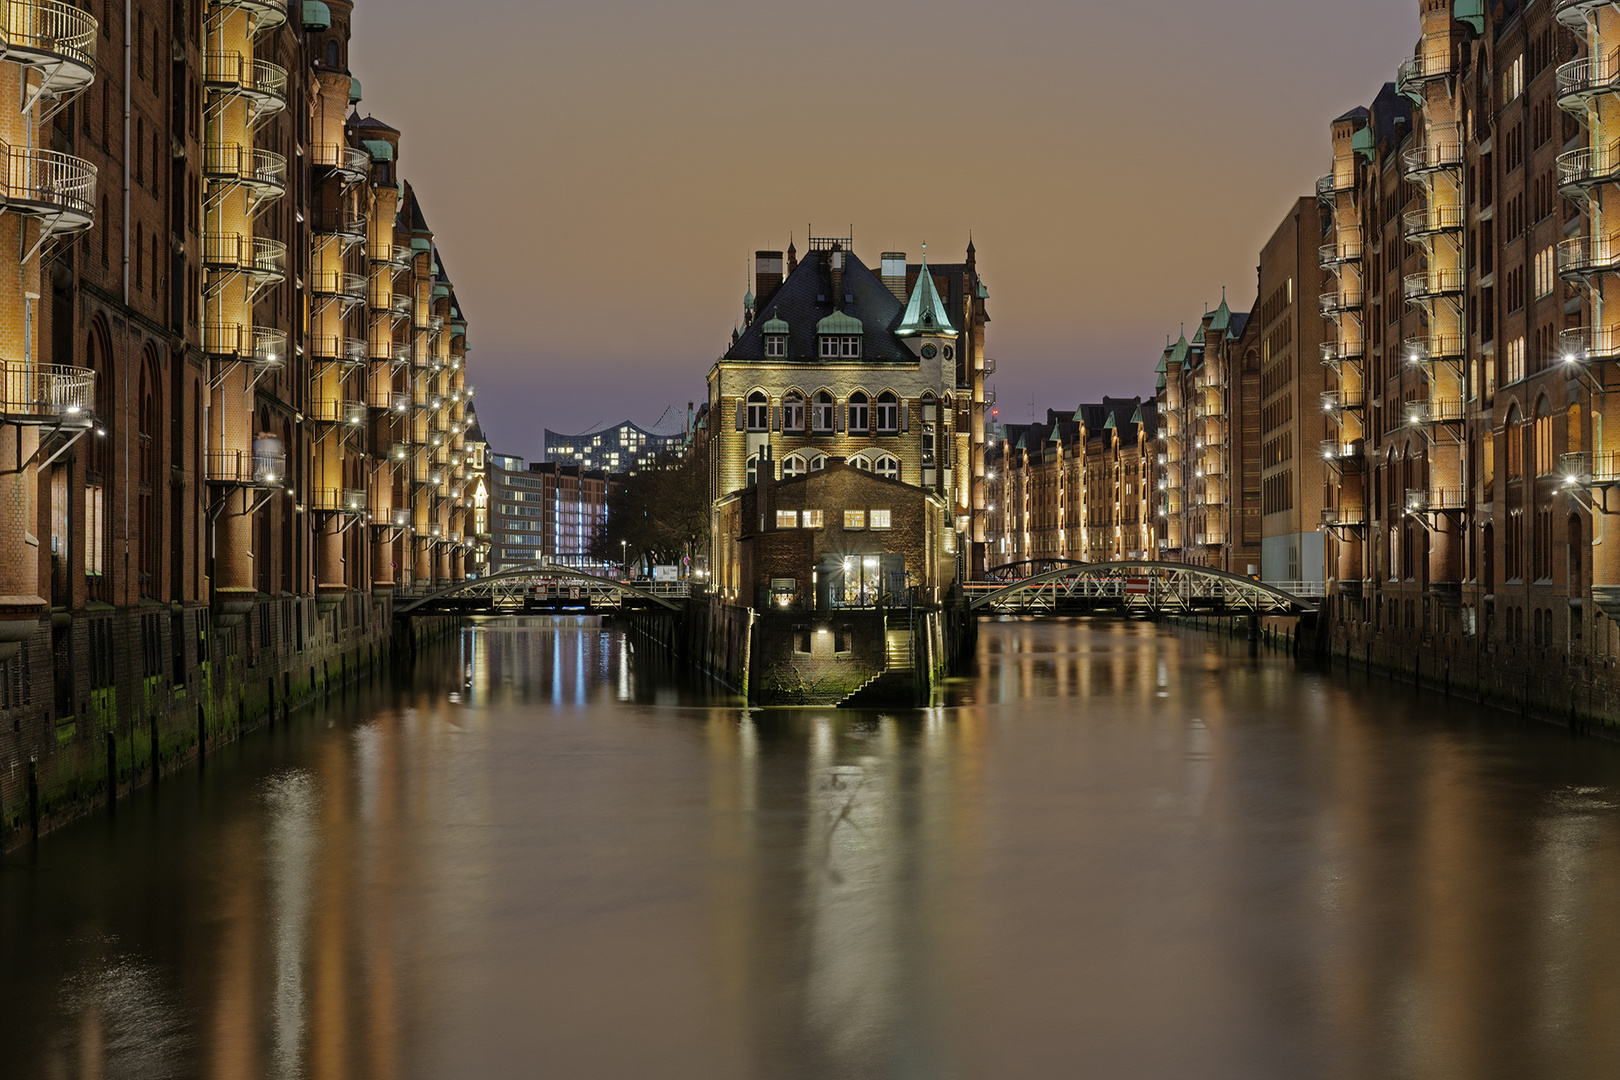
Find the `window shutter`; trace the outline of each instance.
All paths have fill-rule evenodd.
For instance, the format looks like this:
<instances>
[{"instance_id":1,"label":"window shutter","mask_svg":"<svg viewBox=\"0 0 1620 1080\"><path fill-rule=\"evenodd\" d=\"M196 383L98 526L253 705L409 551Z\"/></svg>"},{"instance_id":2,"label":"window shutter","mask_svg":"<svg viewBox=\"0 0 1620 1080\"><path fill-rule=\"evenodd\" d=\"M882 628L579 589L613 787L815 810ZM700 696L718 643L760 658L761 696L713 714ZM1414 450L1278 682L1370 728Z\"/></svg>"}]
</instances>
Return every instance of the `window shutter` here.
<instances>
[{"instance_id":1,"label":"window shutter","mask_svg":"<svg viewBox=\"0 0 1620 1080\"><path fill-rule=\"evenodd\" d=\"M745 430L746 424L746 402L740 399L737 404L736 419L736 431L741 432Z\"/></svg>"},{"instance_id":2,"label":"window shutter","mask_svg":"<svg viewBox=\"0 0 1620 1080\"><path fill-rule=\"evenodd\" d=\"M900 429L902 433L909 433L909 403L903 400L899 404L900 422Z\"/></svg>"}]
</instances>

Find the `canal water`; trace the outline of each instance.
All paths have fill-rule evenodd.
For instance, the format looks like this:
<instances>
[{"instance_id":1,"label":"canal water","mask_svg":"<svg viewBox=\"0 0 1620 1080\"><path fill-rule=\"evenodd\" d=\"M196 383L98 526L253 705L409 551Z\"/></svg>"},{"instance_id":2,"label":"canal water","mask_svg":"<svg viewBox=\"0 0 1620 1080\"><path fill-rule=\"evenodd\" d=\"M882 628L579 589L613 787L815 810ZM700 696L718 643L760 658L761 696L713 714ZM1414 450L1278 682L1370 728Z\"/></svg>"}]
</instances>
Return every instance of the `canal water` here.
<instances>
[{"instance_id":1,"label":"canal water","mask_svg":"<svg viewBox=\"0 0 1620 1080\"><path fill-rule=\"evenodd\" d=\"M698 688L596 622L533 620L466 630L396 686L378 681L211 754L205 762L0 862L0 1076L25 1078L1093 1078L1606 1078L1620 1076L1620 747L1358 674L1325 676L1227 638L1148 624L1082 620L984 623L974 673L949 685L945 705L915 712L750 711Z\"/></svg>"}]
</instances>

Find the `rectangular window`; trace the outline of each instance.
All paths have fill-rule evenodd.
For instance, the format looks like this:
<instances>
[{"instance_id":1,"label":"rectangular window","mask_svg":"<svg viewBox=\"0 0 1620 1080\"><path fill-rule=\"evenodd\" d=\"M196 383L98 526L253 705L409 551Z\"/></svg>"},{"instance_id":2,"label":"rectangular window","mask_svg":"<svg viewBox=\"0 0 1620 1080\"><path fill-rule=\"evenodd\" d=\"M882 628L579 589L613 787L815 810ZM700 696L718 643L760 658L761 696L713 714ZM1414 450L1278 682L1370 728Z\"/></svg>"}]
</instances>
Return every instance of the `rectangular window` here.
<instances>
[{"instance_id":1,"label":"rectangular window","mask_svg":"<svg viewBox=\"0 0 1620 1080\"><path fill-rule=\"evenodd\" d=\"M770 335L766 337L766 356L771 357L781 357L785 355L785 337L780 335Z\"/></svg>"},{"instance_id":2,"label":"rectangular window","mask_svg":"<svg viewBox=\"0 0 1620 1080\"><path fill-rule=\"evenodd\" d=\"M823 336L820 340L820 356L823 358L838 358L839 338L831 336Z\"/></svg>"},{"instance_id":3,"label":"rectangular window","mask_svg":"<svg viewBox=\"0 0 1620 1080\"><path fill-rule=\"evenodd\" d=\"M776 510L776 527L779 529L791 529L798 527L798 512L791 510Z\"/></svg>"},{"instance_id":4,"label":"rectangular window","mask_svg":"<svg viewBox=\"0 0 1620 1080\"><path fill-rule=\"evenodd\" d=\"M866 510L845 510L843 517L845 530L862 530L866 528Z\"/></svg>"},{"instance_id":5,"label":"rectangular window","mask_svg":"<svg viewBox=\"0 0 1620 1080\"><path fill-rule=\"evenodd\" d=\"M861 354L861 339L857 336L845 336L839 339L841 357L858 358Z\"/></svg>"},{"instance_id":6,"label":"rectangular window","mask_svg":"<svg viewBox=\"0 0 1620 1080\"><path fill-rule=\"evenodd\" d=\"M801 514L802 527L807 528L821 528L824 524L824 512L819 509L803 510Z\"/></svg>"},{"instance_id":7,"label":"rectangular window","mask_svg":"<svg viewBox=\"0 0 1620 1080\"><path fill-rule=\"evenodd\" d=\"M874 509L869 512L870 522L870 529L886 529L891 528L891 509Z\"/></svg>"}]
</instances>

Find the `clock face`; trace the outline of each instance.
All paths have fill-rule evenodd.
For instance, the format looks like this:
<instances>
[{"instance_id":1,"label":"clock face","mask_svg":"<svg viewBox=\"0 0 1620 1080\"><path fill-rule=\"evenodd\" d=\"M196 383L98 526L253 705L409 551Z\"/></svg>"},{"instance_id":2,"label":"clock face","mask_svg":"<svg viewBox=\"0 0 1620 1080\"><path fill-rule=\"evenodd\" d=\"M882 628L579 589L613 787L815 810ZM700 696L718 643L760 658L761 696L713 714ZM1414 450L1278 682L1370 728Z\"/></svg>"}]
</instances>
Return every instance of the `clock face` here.
<instances>
[{"instance_id":1,"label":"clock face","mask_svg":"<svg viewBox=\"0 0 1620 1080\"><path fill-rule=\"evenodd\" d=\"M931 342L923 346L921 350L921 356L925 359L933 359L936 355L936 347Z\"/></svg>"}]
</instances>

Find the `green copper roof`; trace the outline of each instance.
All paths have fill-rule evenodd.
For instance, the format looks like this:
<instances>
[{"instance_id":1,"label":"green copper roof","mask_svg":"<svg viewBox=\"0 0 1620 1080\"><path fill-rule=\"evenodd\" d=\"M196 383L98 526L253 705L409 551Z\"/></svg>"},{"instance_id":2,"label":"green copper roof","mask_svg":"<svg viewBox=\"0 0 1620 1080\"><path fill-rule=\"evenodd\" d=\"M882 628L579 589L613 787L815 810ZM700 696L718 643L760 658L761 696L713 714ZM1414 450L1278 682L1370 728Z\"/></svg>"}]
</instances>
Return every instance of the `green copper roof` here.
<instances>
[{"instance_id":1,"label":"green copper roof","mask_svg":"<svg viewBox=\"0 0 1620 1080\"><path fill-rule=\"evenodd\" d=\"M743 301L745 309L753 309L755 302L755 298L750 288L745 293Z\"/></svg>"},{"instance_id":2,"label":"green copper roof","mask_svg":"<svg viewBox=\"0 0 1620 1080\"><path fill-rule=\"evenodd\" d=\"M896 332L899 336L912 336L921 333L955 334L947 310L934 285L924 254L918 277L901 322Z\"/></svg>"},{"instance_id":3,"label":"green copper roof","mask_svg":"<svg viewBox=\"0 0 1620 1080\"><path fill-rule=\"evenodd\" d=\"M1215 312L1209 329L1217 332L1225 332L1230 328L1231 314L1223 291L1222 301Z\"/></svg>"},{"instance_id":4,"label":"green copper roof","mask_svg":"<svg viewBox=\"0 0 1620 1080\"><path fill-rule=\"evenodd\" d=\"M1116 425L1114 415L1111 410L1108 414L1103 426L1104 430L1112 429L1116 428Z\"/></svg>"},{"instance_id":5,"label":"green copper roof","mask_svg":"<svg viewBox=\"0 0 1620 1080\"><path fill-rule=\"evenodd\" d=\"M1163 375L1167 372L1167 354L1161 354L1156 370L1156 373Z\"/></svg>"},{"instance_id":6,"label":"green copper roof","mask_svg":"<svg viewBox=\"0 0 1620 1080\"><path fill-rule=\"evenodd\" d=\"M430 250L431 246L431 241L424 237L413 237L411 240L411 245L413 252L420 253Z\"/></svg>"},{"instance_id":7,"label":"green copper roof","mask_svg":"<svg viewBox=\"0 0 1620 1080\"><path fill-rule=\"evenodd\" d=\"M1189 345L1184 330L1172 349L1168 358L1170 362L1185 363L1187 359L1189 350Z\"/></svg>"},{"instance_id":8,"label":"green copper roof","mask_svg":"<svg viewBox=\"0 0 1620 1080\"><path fill-rule=\"evenodd\" d=\"M434 299L443 298L448 298L449 294L449 286L441 284L437 284L433 286L432 295Z\"/></svg>"},{"instance_id":9,"label":"green copper roof","mask_svg":"<svg viewBox=\"0 0 1620 1080\"><path fill-rule=\"evenodd\" d=\"M821 335L857 335L863 333L863 326L859 319L840 311L836 311L817 322L817 333Z\"/></svg>"},{"instance_id":10,"label":"green copper roof","mask_svg":"<svg viewBox=\"0 0 1620 1080\"><path fill-rule=\"evenodd\" d=\"M1084 423L1084 418L1082 408L1077 407L1072 417L1072 420L1078 423Z\"/></svg>"},{"instance_id":11,"label":"green copper roof","mask_svg":"<svg viewBox=\"0 0 1620 1080\"><path fill-rule=\"evenodd\" d=\"M1024 436L1022 434L1015 444L1014 450L1022 450L1026 449Z\"/></svg>"},{"instance_id":12,"label":"green copper roof","mask_svg":"<svg viewBox=\"0 0 1620 1080\"><path fill-rule=\"evenodd\" d=\"M1160 374L1157 378L1156 388L1162 390L1166 388L1167 384L1167 380L1165 374Z\"/></svg>"},{"instance_id":13,"label":"green copper roof","mask_svg":"<svg viewBox=\"0 0 1620 1080\"><path fill-rule=\"evenodd\" d=\"M393 161L393 148L388 142L380 140L366 140L362 143L375 161Z\"/></svg>"},{"instance_id":14,"label":"green copper roof","mask_svg":"<svg viewBox=\"0 0 1620 1080\"><path fill-rule=\"evenodd\" d=\"M351 85L349 99L351 104L359 103L362 99L362 89L360 80L356 78L351 77Z\"/></svg>"},{"instance_id":15,"label":"green copper roof","mask_svg":"<svg viewBox=\"0 0 1620 1080\"><path fill-rule=\"evenodd\" d=\"M1061 444L1062 440L1061 437L1060 428L1054 423L1051 434L1049 437L1048 442L1057 443Z\"/></svg>"},{"instance_id":16,"label":"green copper roof","mask_svg":"<svg viewBox=\"0 0 1620 1080\"><path fill-rule=\"evenodd\" d=\"M1139 425L1143 423L1143 417L1140 405L1138 405L1134 411L1130 421L1131 423Z\"/></svg>"},{"instance_id":17,"label":"green copper roof","mask_svg":"<svg viewBox=\"0 0 1620 1080\"><path fill-rule=\"evenodd\" d=\"M773 317L763 324L763 333L767 335L787 335L790 331L789 324L778 317Z\"/></svg>"},{"instance_id":18,"label":"green copper roof","mask_svg":"<svg viewBox=\"0 0 1620 1080\"><path fill-rule=\"evenodd\" d=\"M1477 34L1483 34L1484 28L1484 5L1483 0L1455 0L1453 15L1457 21L1468 23Z\"/></svg>"},{"instance_id":19,"label":"green copper roof","mask_svg":"<svg viewBox=\"0 0 1620 1080\"><path fill-rule=\"evenodd\" d=\"M1366 160L1371 161L1375 155L1374 134L1370 125L1366 125L1352 133L1351 146L1353 151L1362 155Z\"/></svg>"},{"instance_id":20,"label":"green copper roof","mask_svg":"<svg viewBox=\"0 0 1620 1080\"><path fill-rule=\"evenodd\" d=\"M303 28L307 30L318 30L329 29L332 23L330 11L327 5L319 0L304 0L301 7L301 17Z\"/></svg>"}]
</instances>

